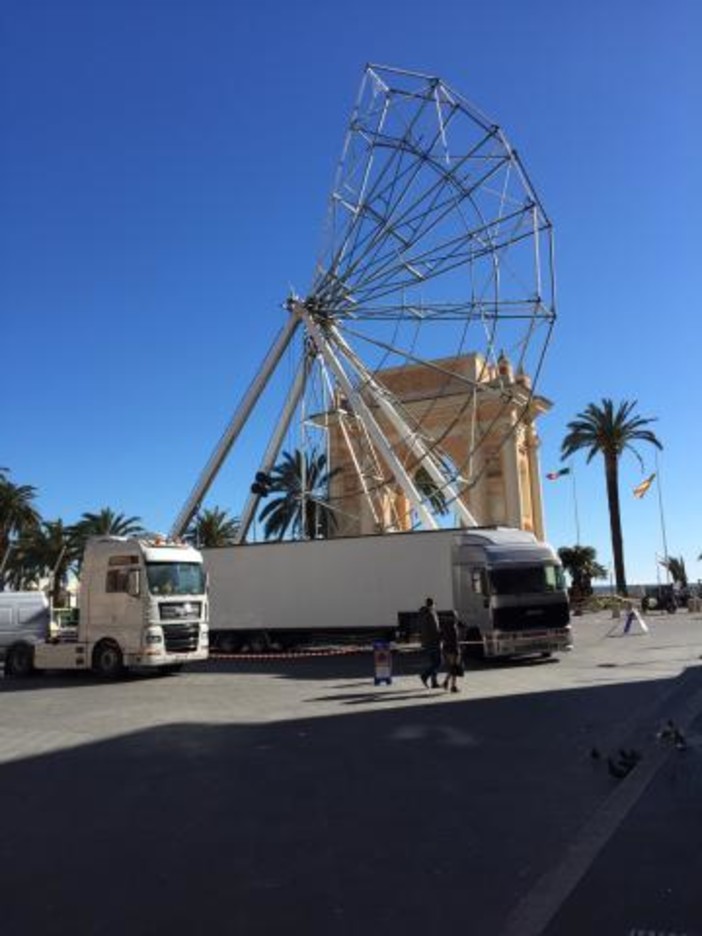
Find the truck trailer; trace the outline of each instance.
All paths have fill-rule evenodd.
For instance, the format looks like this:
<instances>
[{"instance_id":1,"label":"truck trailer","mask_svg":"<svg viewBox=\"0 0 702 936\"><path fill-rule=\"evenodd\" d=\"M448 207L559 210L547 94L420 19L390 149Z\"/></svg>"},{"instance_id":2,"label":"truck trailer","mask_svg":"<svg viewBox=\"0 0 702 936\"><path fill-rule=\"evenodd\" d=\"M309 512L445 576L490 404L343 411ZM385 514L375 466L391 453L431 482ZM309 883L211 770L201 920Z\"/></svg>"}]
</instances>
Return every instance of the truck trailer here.
<instances>
[{"instance_id":1,"label":"truck trailer","mask_svg":"<svg viewBox=\"0 0 702 936\"><path fill-rule=\"evenodd\" d=\"M291 542L253 544L202 550L210 581L212 647L224 652L235 652L245 647L261 652L276 644L285 648L316 640L333 640L348 635L393 637L427 597L432 597L440 614L454 614L462 627L466 647L487 658L564 651L572 646L568 597L561 563L553 548L526 531L499 527L471 528Z\"/></svg>"},{"instance_id":2,"label":"truck trailer","mask_svg":"<svg viewBox=\"0 0 702 936\"><path fill-rule=\"evenodd\" d=\"M185 663L207 659L209 637L208 624L209 614L206 578L201 553L189 545L159 537L140 538L105 536L88 539L81 567L78 614L69 624L61 620L56 612L50 615L35 594L34 602L16 597L4 603L0 598L0 621L6 619L7 626L2 630L5 675L24 676L38 670L91 670L102 677L111 679L132 666L172 673ZM22 619L21 608L35 608L32 617L27 611ZM11 607L17 610L11 618Z\"/></svg>"}]
</instances>

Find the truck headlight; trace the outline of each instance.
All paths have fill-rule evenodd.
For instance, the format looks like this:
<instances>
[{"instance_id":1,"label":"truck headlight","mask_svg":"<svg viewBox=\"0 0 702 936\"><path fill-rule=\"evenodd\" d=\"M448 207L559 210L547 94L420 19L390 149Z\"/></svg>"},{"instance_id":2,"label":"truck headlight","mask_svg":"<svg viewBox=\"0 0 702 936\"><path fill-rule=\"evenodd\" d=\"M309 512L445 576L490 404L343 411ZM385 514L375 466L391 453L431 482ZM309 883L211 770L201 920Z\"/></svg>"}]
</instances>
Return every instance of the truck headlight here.
<instances>
[{"instance_id":1,"label":"truck headlight","mask_svg":"<svg viewBox=\"0 0 702 936\"><path fill-rule=\"evenodd\" d=\"M161 630L150 630L145 633L145 642L147 645L151 645L163 643L163 636Z\"/></svg>"}]
</instances>

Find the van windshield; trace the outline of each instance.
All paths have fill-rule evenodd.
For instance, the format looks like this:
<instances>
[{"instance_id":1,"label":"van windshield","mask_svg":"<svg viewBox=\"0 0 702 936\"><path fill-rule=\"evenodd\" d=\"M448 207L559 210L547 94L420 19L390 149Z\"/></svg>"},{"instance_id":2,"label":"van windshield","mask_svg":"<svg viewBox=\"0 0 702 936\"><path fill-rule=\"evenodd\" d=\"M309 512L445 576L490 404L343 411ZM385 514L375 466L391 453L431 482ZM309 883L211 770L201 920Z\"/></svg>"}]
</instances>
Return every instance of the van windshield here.
<instances>
[{"instance_id":1,"label":"van windshield","mask_svg":"<svg viewBox=\"0 0 702 936\"><path fill-rule=\"evenodd\" d=\"M147 563L146 568L149 590L152 595L200 595L205 593L205 573L202 565L198 563L172 563Z\"/></svg>"},{"instance_id":2,"label":"van windshield","mask_svg":"<svg viewBox=\"0 0 702 936\"><path fill-rule=\"evenodd\" d=\"M555 564L546 564L542 565L518 565L494 569L489 572L492 592L498 595L513 595L529 593L539 593L560 591L565 589L565 581L562 567Z\"/></svg>"}]
</instances>

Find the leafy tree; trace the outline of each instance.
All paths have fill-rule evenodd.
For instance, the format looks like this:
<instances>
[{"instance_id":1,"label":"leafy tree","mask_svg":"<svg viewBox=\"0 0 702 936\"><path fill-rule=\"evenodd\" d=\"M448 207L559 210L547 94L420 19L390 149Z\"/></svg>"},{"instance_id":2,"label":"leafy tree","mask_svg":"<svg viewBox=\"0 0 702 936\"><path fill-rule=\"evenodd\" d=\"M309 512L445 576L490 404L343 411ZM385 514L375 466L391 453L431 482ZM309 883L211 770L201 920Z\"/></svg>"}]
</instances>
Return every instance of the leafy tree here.
<instances>
[{"instance_id":1,"label":"leafy tree","mask_svg":"<svg viewBox=\"0 0 702 936\"><path fill-rule=\"evenodd\" d=\"M561 456L564 460L580 450L586 450L588 463L598 454L602 454L604 462L616 585L619 593L626 596L627 590L621 522L618 477L619 459L626 449L631 451L643 467L642 459L632 444L637 441L647 442L662 450L662 445L654 433L645 426L656 420L632 414L638 401L623 401L616 406L611 399L603 398L600 405L591 403L568 424L568 432L561 445Z\"/></svg>"},{"instance_id":2,"label":"leafy tree","mask_svg":"<svg viewBox=\"0 0 702 936\"><path fill-rule=\"evenodd\" d=\"M596 551L593 547L578 545L571 547L562 547L557 550L564 568L571 578L572 586L571 590L573 597L585 597L592 594L592 579L603 579L607 577L607 571L596 559Z\"/></svg>"},{"instance_id":3,"label":"leafy tree","mask_svg":"<svg viewBox=\"0 0 702 936\"><path fill-rule=\"evenodd\" d=\"M304 454L297 448L294 453L283 452L282 460L270 471L270 493L279 495L267 503L259 515L259 520L264 521L264 538L282 540L290 533L293 539L326 538L336 524L336 518L329 502L329 482L341 468L328 471L326 453L318 454L314 451Z\"/></svg>"},{"instance_id":4,"label":"leafy tree","mask_svg":"<svg viewBox=\"0 0 702 936\"><path fill-rule=\"evenodd\" d=\"M196 515L185 534L185 539L198 547L208 548L228 546L235 544L240 524L239 519L230 517L225 509L216 506L211 509L203 510Z\"/></svg>"},{"instance_id":5,"label":"leafy tree","mask_svg":"<svg viewBox=\"0 0 702 936\"><path fill-rule=\"evenodd\" d=\"M0 589L4 588L5 572L12 551L16 546L19 539L22 535L38 527L41 521L40 515L34 504L36 496L36 489L30 485L17 485L9 481L3 471L0 475Z\"/></svg>"},{"instance_id":6,"label":"leafy tree","mask_svg":"<svg viewBox=\"0 0 702 936\"><path fill-rule=\"evenodd\" d=\"M674 583L684 588L688 586L688 581L685 564L683 557L673 557L669 556L659 560L660 564L668 571Z\"/></svg>"}]
</instances>

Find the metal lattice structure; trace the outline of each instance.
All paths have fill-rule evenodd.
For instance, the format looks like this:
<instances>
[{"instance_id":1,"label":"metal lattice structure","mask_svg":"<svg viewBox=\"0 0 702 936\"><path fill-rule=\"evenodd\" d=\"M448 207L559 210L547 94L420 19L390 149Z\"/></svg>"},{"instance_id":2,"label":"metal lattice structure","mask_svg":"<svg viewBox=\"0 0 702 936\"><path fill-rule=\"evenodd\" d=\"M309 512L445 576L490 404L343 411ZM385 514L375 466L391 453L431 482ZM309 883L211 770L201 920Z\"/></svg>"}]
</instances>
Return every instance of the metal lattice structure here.
<instances>
[{"instance_id":1,"label":"metal lattice structure","mask_svg":"<svg viewBox=\"0 0 702 936\"><path fill-rule=\"evenodd\" d=\"M300 363L259 468L270 472L287 435L293 430L300 448L319 451L327 444L331 422L346 446L358 489L376 517L381 494L391 486L405 495L416 526L435 527L434 498L417 484L418 468L466 526L476 523L464 494L475 482L475 451L486 435L476 432L473 447L460 462L449 456L443 443L454 427L429 418L431 403L419 416L393 388L403 369L430 368L440 381L464 386L468 403L452 414L451 421L474 419L476 397L487 392L500 399L500 359L509 358L517 371L531 375L530 388L517 403L526 411L555 320L552 228L519 157L501 129L439 78L382 66L368 65L349 124L329 203L322 249L308 295L287 299L289 316L173 527L174 534L185 531L285 352L293 349ZM243 511L241 535L244 539L256 513L259 498L253 494ZM470 374L452 363L478 351L479 367ZM514 387L502 391L503 405L515 409Z\"/></svg>"}]
</instances>

